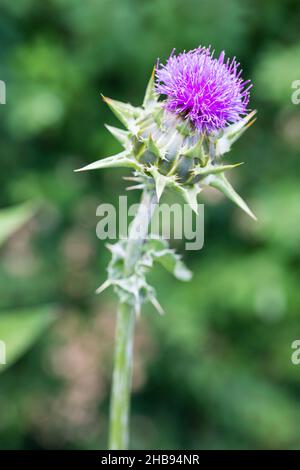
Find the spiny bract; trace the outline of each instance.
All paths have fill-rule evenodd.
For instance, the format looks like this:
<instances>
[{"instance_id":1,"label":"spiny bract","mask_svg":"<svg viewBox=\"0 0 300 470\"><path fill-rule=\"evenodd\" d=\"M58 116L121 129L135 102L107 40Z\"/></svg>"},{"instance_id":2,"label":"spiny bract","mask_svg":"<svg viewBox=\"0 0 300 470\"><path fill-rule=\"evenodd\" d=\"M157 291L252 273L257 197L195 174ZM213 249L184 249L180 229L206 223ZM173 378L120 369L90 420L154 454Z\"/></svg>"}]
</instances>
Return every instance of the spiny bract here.
<instances>
[{"instance_id":1,"label":"spiny bract","mask_svg":"<svg viewBox=\"0 0 300 470\"><path fill-rule=\"evenodd\" d=\"M134 170L134 175L131 179L138 184L132 188L142 189L146 185L155 184L158 201L166 187L179 191L193 210L197 211L197 195L207 186L214 187L223 193L234 202L250 216L255 219L254 215L242 198L235 191L223 173L241 164L222 164L221 157L230 150L231 146L254 121L255 110L224 129L215 129L213 133L206 129L201 131L188 116L172 111L166 100L161 100L157 91L161 88L155 84L155 68L148 84L142 106L135 107L130 104L102 97L127 130L106 126L113 136L120 142L124 149L121 153L99 160L76 171L118 167L126 167ZM162 81L163 75L161 69L157 73L157 80ZM247 101L245 97L244 102L245 106ZM221 65L224 63L219 59Z\"/></svg>"}]
</instances>

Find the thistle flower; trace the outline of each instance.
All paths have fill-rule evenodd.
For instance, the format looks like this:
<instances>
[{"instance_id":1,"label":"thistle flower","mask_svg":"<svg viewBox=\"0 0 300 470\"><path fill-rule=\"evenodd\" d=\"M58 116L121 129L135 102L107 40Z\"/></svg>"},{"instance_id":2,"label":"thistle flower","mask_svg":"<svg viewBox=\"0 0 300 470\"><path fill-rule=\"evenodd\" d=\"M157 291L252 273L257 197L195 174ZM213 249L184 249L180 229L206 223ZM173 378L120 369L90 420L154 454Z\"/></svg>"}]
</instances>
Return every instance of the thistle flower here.
<instances>
[{"instance_id":1,"label":"thistle flower","mask_svg":"<svg viewBox=\"0 0 300 470\"><path fill-rule=\"evenodd\" d=\"M205 132L210 133L223 129L229 124L237 122L246 115L249 100L250 80L244 81L241 77L241 71L235 59L225 61L225 54L223 50L218 59L214 58L209 48L200 47L191 51L182 53L177 56L173 52L165 65L159 64L156 72L157 82L156 86L157 92L167 96L166 106L168 110L184 117L192 122L201 133Z\"/></svg>"},{"instance_id":2,"label":"thistle flower","mask_svg":"<svg viewBox=\"0 0 300 470\"><path fill-rule=\"evenodd\" d=\"M171 55L166 65L159 65L153 72L147 88L142 106L138 107L103 97L104 100L126 128L125 130L109 126L107 128L123 147L124 151L116 155L99 160L78 171L115 167L126 167L134 170L134 178L138 184L132 188L142 189L152 181L155 186L158 200L167 187L178 191L192 208L196 211L198 194L209 186L216 188L235 203L251 217L256 218L247 205L231 186L224 173L240 164L222 164L222 156L229 151L232 145L254 121L255 110L246 115L250 86L249 81L243 81L235 59L225 61L223 52L218 59L214 59L210 49L199 48L179 55ZM161 100L160 94L166 95L167 99Z\"/></svg>"}]
</instances>

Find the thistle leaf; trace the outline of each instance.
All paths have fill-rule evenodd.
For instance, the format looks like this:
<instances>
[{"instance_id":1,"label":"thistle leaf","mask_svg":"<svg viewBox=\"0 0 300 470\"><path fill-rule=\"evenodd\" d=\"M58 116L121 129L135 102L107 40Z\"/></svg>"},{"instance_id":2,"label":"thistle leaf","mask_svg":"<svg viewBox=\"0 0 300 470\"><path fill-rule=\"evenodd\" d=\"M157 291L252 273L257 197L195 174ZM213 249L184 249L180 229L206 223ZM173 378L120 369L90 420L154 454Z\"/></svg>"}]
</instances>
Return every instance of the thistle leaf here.
<instances>
[{"instance_id":1,"label":"thistle leaf","mask_svg":"<svg viewBox=\"0 0 300 470\"><path fill-rule=\"evenodd\" d=\"M130 144L129 136L129 132L112 126L105 124L105 126L110 133L119 141L124 148L128 148Z\"/></svg>"},{"instance_id":2,"label":"thistle leaf","mask_svg":"<svg viewBox=\"0 0 300 470\"><path fill-rule=\"evenodd\" d=\"M249 127L253 122L254 117L257 112L258 111L254 110L251 112L246 116L242 119L236 123L231 125L224 129L224 136L228 136L228 137L232 138L237 135L237 139L241 134L240 133L244 132L245 128Z\"/></svg>"},{"instance_id":3,"label":"thistle leaf","mask_svg":"<svg viewBox=\"0 0 300 470\"><path fill-rule=\"evenodd\" d=\"M223 193L227 197L231 200L246 213L255 220L257 220L256 216L255 216L246 203L238 194L223 174L219 175L211 175L207 178L208 180L207 184L217 189Z\"/></svg>"},{"instance_id":4,"label":"thistle leaf","mask_svg":"<svg viewBox=\"0 0 300 470\"><path fill-rule=\"evenodd\" d=\"M136 170L142 171L142 166L136 161L130 158L128 153L124 151L116 155L99 160L92 163L79 169L73 170L76 172L91 170L108 168L121 167L132 168Z\"/></svg>"},{"instance_id":5,"label":"thistle leaf","mask_svg":"<svg viewBox=\"0 0 300 470\"><path fill-rule=\"evenodd\" d=\"M168 184L173 180L171 177L165 176L160 173L156 167L152 166L150 170L149 171L153 177L154 179L157 197L158 202L159 202L162 194Z\"/></svg>"},{"instance_id":6,"label":"thistle leaf","mask_svg":"<svg viewBox=\"0 0 300 470\"><path fill-rule=\"evenodd\" d=\"M127 191L136 190L142 190L146 187L145 186L144 184L140 184L136 185L130 186L126 188Z\"/></svg>"},{"instance_id":7,"label":"thistle leaf","mask_svg":"<svg viewBox=\"0 0 300 470\"><path fill-rule=\"evenodd\" d=\"M157 109L154 109L152 113L154 121L160 129L162 122L164 111L162 107L158 107Z\"/></svg>"},{"instance_id":8,"label":"thistle leaf","mask_svg":"<svg viewBox=\"0 0 300 470\"><path fill-rule=\"evenodd\" d=\"M167 179L166 177L162 175L158 175L155 179L155 184L157 197L158 203L165 188L167 183Z\"/></svg>"},{"instance_id":9,"label":"thistle leaf","mask_svg":"<svg viewBox=\"0 0 300 470\"><path fill-rule=\"evenodd\" d=\"M192 278L192 273L185 265L177 254L171 250L165 250L161 254L156 255L156 261L160 263L165 269L173 274L176 279L187 282Z\"/></svg>"},{"instance_id":10,"label":"thistle leaf","mask_svg":"<svg viewBox=\"0 0 300 470\"><path fill-rule=\"evenodd\" d=\"M205 156L202 144L203 142L203 136L200 138L199 138L193 146L182 152L182 154L188 157L194 158L198 158L201 160L203 160L204 156Z\"/></svg>"},{"instance_id":11,"label":"thistle leaf","mask_svg":"<svg viewBox=\"0 0 300 470\"><path fill-rule=\"evenodd\" d=\"M194 171L194 175L205 176L216 174L219 174L229 170L237 167L243 164L243 162L240 162L240 163L228 165L209 165L204 168L201 168L197 167Z\"/></svg>"},{"instance_id":12,"label":"thistle leaf","mask_svg":"<svg viewBox=\"0 0 300 470\"><path fill-rule=\"evenodd\" d=\"M123 123L125 127L129 128L132 123L133 120L139 116L139 108L134 107L130 104L129 103L125 103L106 97L102 95L102 97L105 102L110 108L117 118Z\"/></svg>"},{"instance_id":13,"label":"thistle leaf","mask_svg":"<svg viewBox=\"0 0 300 470\"><path fill-rule=\"evenodd\" d=\"M157 145L155 141L154 141L152 136L151 133L150 134L147 141L147 146L149 151L153 153L153 154L159 158L163 159L164 157L161 150Z\"/></svg>"},{"instance_id":14,"label":"thistle leaf","mask_svg":"<svg viewBox=\"0 0 300 470\"><path fill-rule=\"evenodd\" d=\"M157 101L157 95L155 89L155 68L157 67L154 67L149 81L147 86L143 102L143 107L145 108L151 104Z\"/></svg>"},{"instance_id":15,"label":"thistle leaf","mask_svg":"<svg viewBox=\"0 0 300 470\"><path fill-rule=\"evenodd\" d=\"M216 145L216 152L218 155L222 155L230 151L232 144L238 140L241 136L255 121L254 117L256 113L256 110L254 110L245 117L238 122L229 126L225 128L222 136L217 140Z\"/></svg>"},{"instance_id":16,"label":"thistle leaf","mask_svg":"<svg viewBox=\"0 0 300 470\"><path fill-rule=\"evenodd\" d=\"M179 184L175 183L173 187L175 187L176 190L180 192L184 199L189 205L194 212L198 215L198 205L197 198L198 194L202 191L201 187L197 185L194 185L190 187L184 187Z\"/></svg>"},{"instance_id":17,"label":"thistle leaf","mask_svg":"<svg viewBox=\"0 0 300 470\"><path fill-rule=\"evenodd\" d=\"M153 260L159 263L169 272L173 274L176 279L183 281L188 281L192 278L192 273L185 265L178 254L174 250L169 248L166 240L160 239L151 239L146 242L144 247L145 255L148 255L149 261ZM152 265L151 261L149 267L151 267Z\"/></svg>"}]
</instances>

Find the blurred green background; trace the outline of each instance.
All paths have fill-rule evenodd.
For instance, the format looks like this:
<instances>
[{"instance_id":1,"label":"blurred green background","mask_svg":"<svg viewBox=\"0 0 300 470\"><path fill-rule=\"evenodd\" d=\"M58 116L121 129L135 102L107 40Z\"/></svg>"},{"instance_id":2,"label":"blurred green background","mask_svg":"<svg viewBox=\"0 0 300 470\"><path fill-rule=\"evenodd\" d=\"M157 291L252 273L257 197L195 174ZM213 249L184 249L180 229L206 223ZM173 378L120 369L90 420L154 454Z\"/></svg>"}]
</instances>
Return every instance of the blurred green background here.
<instances>
[{"instance_id":1,"label":"blurred green background","mask_svg":"<svg viewBox=\"0 0 300 470\"><path fill-rule=\"evenodd\" d=\"M0 374L0 449L106 449L108 408L111 376L116 303L111 291L96 297L93 292L104 280L109 255L103 243L96 238L96 207L102 202L116 203L118 196L125 193L126 184L122 179L123 171L113 170L75 174L73 169L120 150L102 124L117 124L115 119L100 99L100 93L139 105L156 57L165 60L174 46L178 51L205 45L239 58L246 77L254 81L250 107L258 109L258 120L235 145L227 161L247 163L229 176L260 220L255 223L214 191L205 195L205 247L199 252L185 252L184 259L194 273L193 281L184 285L158 269L151 278L167 314L161 318L148 305L137 325L132 411L132 449L223 449L300 448L300 368L291 363L291 341L300 338L300 227L299 182L300 106L291 104L292 82L300 79L300 3L296 0L54 0L0 0L0 79L7 83L7 104L0 106L0 139L1 153L0 198L2 208L18 207L0 214L1 263L0 268L0 339L8 338L15 363ZM184 242L176 242L177 250L184 253ZM129 195L137 202L139 193Z\"/></svg>"}]
</instances>

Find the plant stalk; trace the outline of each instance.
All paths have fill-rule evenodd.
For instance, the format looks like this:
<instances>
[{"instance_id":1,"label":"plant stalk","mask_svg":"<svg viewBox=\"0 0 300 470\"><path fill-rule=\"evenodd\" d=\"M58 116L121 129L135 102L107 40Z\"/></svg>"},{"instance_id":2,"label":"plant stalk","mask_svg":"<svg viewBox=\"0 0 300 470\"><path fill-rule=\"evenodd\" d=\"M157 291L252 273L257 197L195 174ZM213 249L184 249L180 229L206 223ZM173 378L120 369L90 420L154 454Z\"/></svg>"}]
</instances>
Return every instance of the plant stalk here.
<instances>
[{"instance_id":1,"label":"plant stalk","mask_svg":"<svg viewBox=\"0 0 300 470\"><path fill-rule=\"evenodd\" d=\"M129 303L120 303L118 308L116 332L115 354L110 411L109 446L109 450L124 450L128 449L129 441L129 426L130 398L132 379L134 334L135 320L136 315L135 310L133 305ZM142 245L148 233L148 229L157 201L156 194L154 189L144 189L140 205L136 215L130 227L127 243L125 265L126 276L130 276L133 273L135 265L141 255Z\"/></svg>"}]
</instances>

